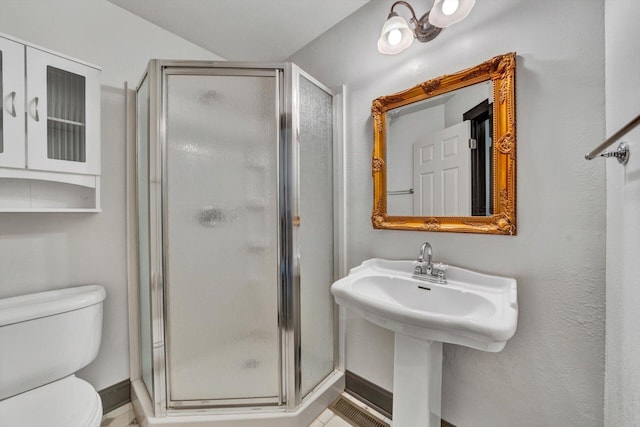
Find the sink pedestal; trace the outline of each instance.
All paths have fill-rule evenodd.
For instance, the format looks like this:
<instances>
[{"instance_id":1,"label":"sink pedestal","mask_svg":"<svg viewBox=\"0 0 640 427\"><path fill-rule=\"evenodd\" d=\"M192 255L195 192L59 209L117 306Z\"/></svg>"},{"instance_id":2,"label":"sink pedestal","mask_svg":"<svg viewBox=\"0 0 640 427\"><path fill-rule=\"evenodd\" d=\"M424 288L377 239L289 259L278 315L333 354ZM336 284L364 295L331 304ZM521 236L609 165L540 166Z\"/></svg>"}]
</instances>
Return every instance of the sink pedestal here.
<instances>
[{"instance_id":1,"label":"sink pedestal","mask_svg":"<svg viewBox=\"0 0 640 427\"><path fill-rule=\"evenodd\" d=\"M337 281L330 287L337 303L379 326L394 332L395 342L393 398L393 427L441 427L442 343L461 345L483 351L500 352L516 331L518 314L517 293L517 283L515 279L479 273L452 266L447 269L447 284L427 282L413 277L415 262L371 259L352 269L348 276Z\"/></svg>"},{"instance_id":2,"label":"sink pedestal","mask_svg":"<svg viewBox=\"0 0 640 427\"><path fill-rule=\"evenodd\" d=\"M395 332L393 399L393 427L440 427L441 419L442 350L442 342L417 339Z\"/></svg>"}]
</instances>

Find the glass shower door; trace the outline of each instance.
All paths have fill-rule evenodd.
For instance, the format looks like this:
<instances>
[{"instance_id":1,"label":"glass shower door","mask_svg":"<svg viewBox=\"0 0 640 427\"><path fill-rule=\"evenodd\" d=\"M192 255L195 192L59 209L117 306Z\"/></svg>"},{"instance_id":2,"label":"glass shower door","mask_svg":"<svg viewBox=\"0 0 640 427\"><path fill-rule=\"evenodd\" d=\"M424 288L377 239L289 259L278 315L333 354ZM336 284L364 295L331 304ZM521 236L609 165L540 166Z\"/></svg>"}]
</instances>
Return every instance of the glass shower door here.
<instances>
[{"instance_id":1,"label":"glass shower door","mask_svg":"<svg viewBox=\"0 0 640 427\"><path fill-rule=\"evenodd\" d=\"M298 201L300 220L298 239L300 262L300 399L305 396L334 370L334 347L333 298L330 292L330 287L334 280L334 231L333 178L333 96L329 90L298 69L294 82L297 86L298 112L298 148L299 192Z\"/></svg>"},{"instance_id":2,"label":"glass shower door","mask_svg":"<svg viewBox=\"0 0 640 427\"><path fill-rule=\"evenodd\" d=\"M280 335L278 322L279 250L278 140L279 136L278 76L275 70L208 70L195 73L177 69L166 71L165 86L166 121L164 214L165 282L168 399L170 407L251 404L277 404L281 402L280 379Z\"/></svg>"},{"instance_id":3,"label":"glass shower door","mask_svg":"<svg viewBox=\"0 0 640 427\"><path fill-rule=\"evenodd\" d=\"M151 261L150 236L150 211L149 198L150 194L149 163L150 154L149 133L149 78L145 77L138 90L136 107L137 119L136 177L137 213L138 225L137 229L138 269L139 336L140 344L141 377L149 395L153 396L154 389L153 378L153 350L151 304L151 282L150 265Z\"/></svg>"}]
</instances>

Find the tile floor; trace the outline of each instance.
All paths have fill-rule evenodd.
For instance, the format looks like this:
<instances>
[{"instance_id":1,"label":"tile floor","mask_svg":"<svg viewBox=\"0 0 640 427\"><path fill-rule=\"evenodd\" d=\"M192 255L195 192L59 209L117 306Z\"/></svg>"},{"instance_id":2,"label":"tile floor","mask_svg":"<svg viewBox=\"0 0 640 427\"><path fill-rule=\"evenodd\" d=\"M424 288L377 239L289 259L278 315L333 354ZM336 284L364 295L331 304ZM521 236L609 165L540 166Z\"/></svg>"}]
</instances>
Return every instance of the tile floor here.
<instances>
[{"instance_id":1,"label":"tile floor","mask_svg":"<svg viewBox=\"0 0 640 427\"><path fill-rule=\"evenodd\" d=\"M127 404L108 413L104 415L102 420L101 427L138 427L131 404Z\"/></svg>"},{"instance_id":2,"label":"tile floor","mask_svg":"<svg viewBox=\"0 0 640 427\"><path fill-rule=\"evenodd\" d=\"M138 427L131 405L127 404L105 415L101 424L101 427ZM326 409L318 418L311 423L309 427L352 427L352 425L333 413L330 409Z\"/></svg>"},{"instance_id":3,"label":"tile floor","mask_svg":"<svg viewBox=\"0 0 640 427\"><path fill-rule=\"evenodd\" d=\"M311 423L309 427L352 427L352 425L333 413L330 409L326 409L316 420Z\"/></svg>"}]
</instances>

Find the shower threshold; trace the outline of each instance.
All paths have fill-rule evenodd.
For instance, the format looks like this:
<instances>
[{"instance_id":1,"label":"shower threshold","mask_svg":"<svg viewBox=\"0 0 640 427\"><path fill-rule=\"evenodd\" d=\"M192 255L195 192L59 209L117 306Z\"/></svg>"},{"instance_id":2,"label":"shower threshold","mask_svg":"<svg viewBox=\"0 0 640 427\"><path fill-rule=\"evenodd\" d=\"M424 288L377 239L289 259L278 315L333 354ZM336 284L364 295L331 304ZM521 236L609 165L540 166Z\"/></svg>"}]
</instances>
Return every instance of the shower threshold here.
<instances>
[{"instance_id":1,"label":"shower threshold","mask_svg":"<svg viewBox=\"0 0 640 427\"><path fill-rule=\"evenodd\" d=\"M293 411L289 411L284 407L277 407L255 408L251 407L228 409L182 409L169 411L165 417L155 417L149 397L140 379L134 380L132 384L132 401L135 414L141 426L184 427L294 427L307 426L339 396L344 391L345 385L344 373L336 370L331 374L317 387L305 397L300 405Z\"/></svg>"}]
</instances>

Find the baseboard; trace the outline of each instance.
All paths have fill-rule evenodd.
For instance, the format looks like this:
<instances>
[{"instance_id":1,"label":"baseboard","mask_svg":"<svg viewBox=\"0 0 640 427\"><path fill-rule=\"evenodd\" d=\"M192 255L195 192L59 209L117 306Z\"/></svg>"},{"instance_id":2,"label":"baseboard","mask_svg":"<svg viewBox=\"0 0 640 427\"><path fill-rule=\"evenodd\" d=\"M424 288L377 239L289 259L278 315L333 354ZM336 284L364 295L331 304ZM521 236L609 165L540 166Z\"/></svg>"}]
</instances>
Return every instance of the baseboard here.
<instances>
[{"instance_id":1,"label":"baseboard","mask_svg":"<svg viewBox=\"0 0 640 427\"><path fill-rule=\"evenodd\" d=\"M118 383L108 387L98 392L102 401L103 415L126 404L131 402L131 386L130 379L127 379Z\"/></svg>"},{"instance_id":2,"label":"baseboard","mask_svg":"<svg viewBox=\"0 0 640 427\"><path fill-rule=\"evenodd\" d=\"M374 409L386 417L392 420L393 394L379 386L348 370L345 373L346 384L345 391ZM442 419L441 424L442 427L456 427Z\"/></svg>"},{"instance_id":3,"label":"baseboard","mask_svg":"<svg viewBox=\"0 0 640 427\"><path fill-rule=\"evenodd\" d=\"M376 410L386 417L392 420L392 404L393 394L379 386L348 370L345 372L346 384L346 392L362 401Z\"/></svg>"}]
</instances>

